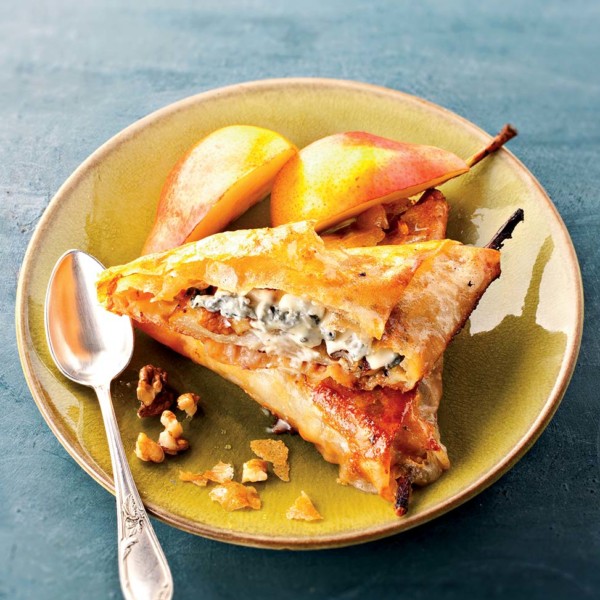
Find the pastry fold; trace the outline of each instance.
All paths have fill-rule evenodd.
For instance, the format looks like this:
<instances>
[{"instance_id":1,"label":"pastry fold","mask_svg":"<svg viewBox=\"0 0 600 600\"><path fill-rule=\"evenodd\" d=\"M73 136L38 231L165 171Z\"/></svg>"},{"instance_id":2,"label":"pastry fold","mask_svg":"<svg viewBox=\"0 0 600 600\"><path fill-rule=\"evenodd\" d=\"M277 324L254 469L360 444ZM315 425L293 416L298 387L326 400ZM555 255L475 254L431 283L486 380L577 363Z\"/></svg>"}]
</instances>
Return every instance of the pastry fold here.
<instances>
[{"instance_id":1,"label":"pastry fold","mask_svg":"<svg viewBox=\"0 0 600 600\"><path fill-rule=\"evenodd\" d=\"M450 465L446 448L441 442L437 421L437 411L442 394L442 361L437 362L432 372L413 390L407 393L383 387L371 391L346 388L329 379L317 383L309 381L305 376L275 369L248 370L238 365L226 364L212 358L200 340L148 323L138 325L147 334L177 352L204 366L243 389L248 395L279 418L284 420L308 442L313 443L326 461L339 465L338 483L353 486L365 492L378 494L393 504L398 515L406 514L411 485L423 486L435 481Z\"/></svg>"},{"instance_id":2,"label":"pastry fold","mask_svg":"<svg viewBox=\"0 0 600 600\"><path fill-rule=\"evenodd\" d=\"M453 335L461 328L489 284L500 274L499 251L469 246L450 240L436 240L412 244L351 248L330 247L315 233L312 222L300 222L274 228L226 232L104 271L98 283L98 297L108 310L130 316L137 321L200 340L207 355L223 364L238 365L248 370L275 369L305 376L314 383L330 380L349 389L371 390L381 386L408 393L433 369Z\"/></svg>"}]
</instances>

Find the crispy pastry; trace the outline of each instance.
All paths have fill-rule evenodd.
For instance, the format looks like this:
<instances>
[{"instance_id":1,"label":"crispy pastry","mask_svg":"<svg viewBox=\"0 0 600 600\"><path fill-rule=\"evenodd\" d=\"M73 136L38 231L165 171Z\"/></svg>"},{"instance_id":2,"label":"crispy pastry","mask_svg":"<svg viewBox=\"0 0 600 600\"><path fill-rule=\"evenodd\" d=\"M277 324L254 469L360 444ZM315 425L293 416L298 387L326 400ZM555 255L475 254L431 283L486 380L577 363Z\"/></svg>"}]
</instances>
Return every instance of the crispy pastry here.
<instances>
[{"instance_id":1,"label":"crispy pastry","mask_svg":"<svg viewBox=\"0 0 600 600\"><path fill-rule=\"evenodd\" d=\"M327 461L340 466L338 482L354 486L366 492L377 493L396 506L396 512L401 515L406 512L411 484L424 485L436 480L449 465L446 449L441 442L436 421L436 415L442 391L441 361L415 390L405 393L385 387L370 391L345 388L329 379L319 383L311 382L303 375L276 369L247 370L241 366L219 362L210 356L202 342L193 338L150 323L140 323L140 328L157 340L237 385L260 404L289 423L307 441L313 443Z\"/></svg>"},{"instance_id":2,"label":"crispy pastry","mask_svg":"<svg viewBox=\"0 0 600 600\"><path fill-rule=\"evenodd\" d=\"M242 365L220 360L206 344L195 338L178 332L161 323L155 324L144 318L141 309L138 314L138 326L152 337L241 387L257 402L292 425L305 440L314 444L326 460L339 465L339 483L352 485L367 492L376 492L392 503L398 516L406 512L412 485L425 485L435 480L450 466L446 450L441 442L436 417L442 390L441 357L420 383L410 392L381 388L371 391L347 388L338 384L330 378L320 381L310 380L307 375L282 369L260 368L249 370ZM324 236L327 247L352 247L365 243L411 243L443 238L448 212L447 203L440 192L432 190L425 193L419 204L399 215L390 210L382 222L380 213L373 213L371 222L360 223L348 232Z\"/></svg>"},{"instance_id":3,"label":"crispy pastry","mask_svg":"<svg viewBox=\"0 0 600 600\"><path fill-rule=\"evenodd\" d=\"M409 393L433 368L454 334L461 328L489 284L500 274L499 251L465 245L447 239L413 244L338 249L327 247L308 221L273 228L227 232L159 254L146 255L124 266L107 269L98 281L99 299L109 310L198 339L211 357L225 364L240 365L249 370L272 368L306 375L312 383L330 379L346 387L369 390L382 386Z\"/></svg>"}]
</instances>

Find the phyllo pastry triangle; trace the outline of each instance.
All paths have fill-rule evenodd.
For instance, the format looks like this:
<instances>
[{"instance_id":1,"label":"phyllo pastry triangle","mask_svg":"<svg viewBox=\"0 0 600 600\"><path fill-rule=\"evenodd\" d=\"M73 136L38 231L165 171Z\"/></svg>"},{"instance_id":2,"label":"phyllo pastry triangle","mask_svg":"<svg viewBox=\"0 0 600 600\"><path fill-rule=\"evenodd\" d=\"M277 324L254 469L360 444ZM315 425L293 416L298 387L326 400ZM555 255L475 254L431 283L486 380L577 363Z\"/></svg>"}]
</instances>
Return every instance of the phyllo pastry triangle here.
<instances>
[{"instance_id":1,"label":"phyllo pastry triangle","mask_svg":"<svg viewBox=\"0 0 600 600\"><path fill-rule=\"evenodd\" d=\"M407 512L412 485L423 486L435 481L450 465L446 449L441 441L436 416L442 393L442 363L441 359L413 391L407 392L379 387L373 390L361 390L344 387L329 379L319 382L309 381L306 376L276 369L249 370L237 365L221 363L209 355L204 344L198 340L162 327L146 323L139 327L156 340L209 369L240 387L259 404L284 421L306 441L314 444L326 461L339 465L338 483L351 485L365 492L376 493L391 503L399 517Z\"/></svg>"},{"instance_id":2,"label":"phyllo pastry triangle","mask_svg":"<svg viewBox=\"0 0 600 600\"><path fill-rule=\"evenodd\" d=\"M469 246L448 239L414 244L339 249L327 247L308 221L273 228L226 232L161 253L144 256L126 265L105 270L98 283L99 300L110 310L202 341L208 354L220 362L240 365L247 369L277 368L305 375L314 382L329 378L346 387L369 389L382 386L408 392L431 371L452 337L464 323L489 284L499 275L499 251Z\"/></svg>"}]
</instances>

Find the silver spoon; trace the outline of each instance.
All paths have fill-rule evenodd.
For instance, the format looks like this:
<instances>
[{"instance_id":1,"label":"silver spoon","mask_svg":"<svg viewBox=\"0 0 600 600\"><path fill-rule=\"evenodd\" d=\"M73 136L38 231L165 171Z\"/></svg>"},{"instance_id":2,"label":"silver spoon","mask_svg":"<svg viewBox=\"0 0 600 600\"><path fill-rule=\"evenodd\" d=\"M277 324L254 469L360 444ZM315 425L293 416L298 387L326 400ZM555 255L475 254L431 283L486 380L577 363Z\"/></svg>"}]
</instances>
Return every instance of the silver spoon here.
<instances>
[{"instance_id":1,"label":"silver spoon","mask_svg":"<svg viewBox=\"0 0 600 600\"><path fill-rule=\"evenodd\" d=\"M169 600L173 593L173 581L167 561L152 527L134 482L125 454L117 425L110 392L110 382L126 368L132 358L134 339L130 318L115 315L105 310L97 301L95 283L99 274L104 268L94 257L77 250L70 250L59 259L52 273L46 295L45 310L46 333L51 355L60 371L72 381L94 388L98 397L107 435L115 484L119 533L118 546L119 571L122 590L126 600Z\"/></svg>"}]
</instances>

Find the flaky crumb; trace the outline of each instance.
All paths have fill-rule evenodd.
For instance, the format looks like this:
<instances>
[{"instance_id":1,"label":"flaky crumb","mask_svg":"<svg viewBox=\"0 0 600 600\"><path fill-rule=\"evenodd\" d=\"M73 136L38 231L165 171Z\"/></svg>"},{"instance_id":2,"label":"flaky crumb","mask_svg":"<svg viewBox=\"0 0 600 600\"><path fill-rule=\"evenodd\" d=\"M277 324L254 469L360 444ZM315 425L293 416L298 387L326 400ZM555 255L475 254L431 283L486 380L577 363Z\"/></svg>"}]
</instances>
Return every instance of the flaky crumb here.
<instances>
[{"instance_id":1,"label":"flaky crumb","mask_svg":"<svg viewBox=\"0 0 600 600\"><path fill-rule=\"evenodd\" d=\"M287 519L294 520L302 520L309 521L322 520L322 517L315 507L311 500L305 492L302 490L300 495L286 513Z\"/></svg>"},{"instance_id":2,"label":"flaky crumb","mask_svg":"<svg viewBox=\"0 0 600 600\"><path fill-rule=\"evenodd\" d=\"M159 463L163 462L165 456L163 450L160 445L155 442L144 433L140 432L136 441L135 453L138 458L143 461L150 462Z\"/></svg>"},{"instance_id":3,"label":"flaky crumb","mask_svg":"<svg viewBox=\"0 0 600 600\"><path fill-rule=\"evenodd\" d=\"M254 440L250 442L251 450L259 457L273 464L273 473L283 481L290 482L289 474L290 468L288 461L289 450L285 444L280 440L264 439L262 440Z\"/></svg>"},{"instance_id":4,"label":"flaky crumb","mask_svg":"<svg viewBox=\"0 0 600 600\"><path fill-rule=\"evenodd\" d=\"M209 496L212 500L218 502L225 510L229 512L245 508L250 508L256 510L261 509L261 501L257 491L253 486L246 486L237 482L230 481L217 486L210 491Z\"/></svg>"},{"instance_id":5,"label":"flaky crumb","mask_svg":"<svg viewBox=\"0 0 600 600\"><path fill-rule=\"evenodd\" d=\"M243 464L242 483L264 481L268 478L267 471L267 461L259 459L251 459Z\"/></svg>"},{"instance_id":6,"label":"flaky crumb","mask_svg":"<svg viewBox=\"0 0 600 600\"><path fill-rule=\"evenodd\" d=\"M209 480L216 483L224 483L232 480L234 476L234 470L233 465L219 461L212 469L205 471L202 475Z\"/></svg>"},{"instance_id":7,"label":"flaky crumb","mask_svg":"<svg viewBox=\"0 0 600 600\"><path fill-rule=\"evenodd\" d=\"M189 482L194 484L200 487L207 487L208 480L203 474L195 473L187 471L183 471L179 470L179 479L184 482Z\"/></svg>"},{"instance_id":8,"label":"flaky crumb","mask_svg":"<svg viewBox=\"0 0 600 600\"><path fill-rule=\"evenodd\" d=\"M232 480L234 476L234 470L233 465L219 461L213 468L202 473L196 473L184 471L179 471L179 480L186 482L190 482L201 487L205 487L209 481L216 483L225 483Z\"/></svg>"}]
</instances>

